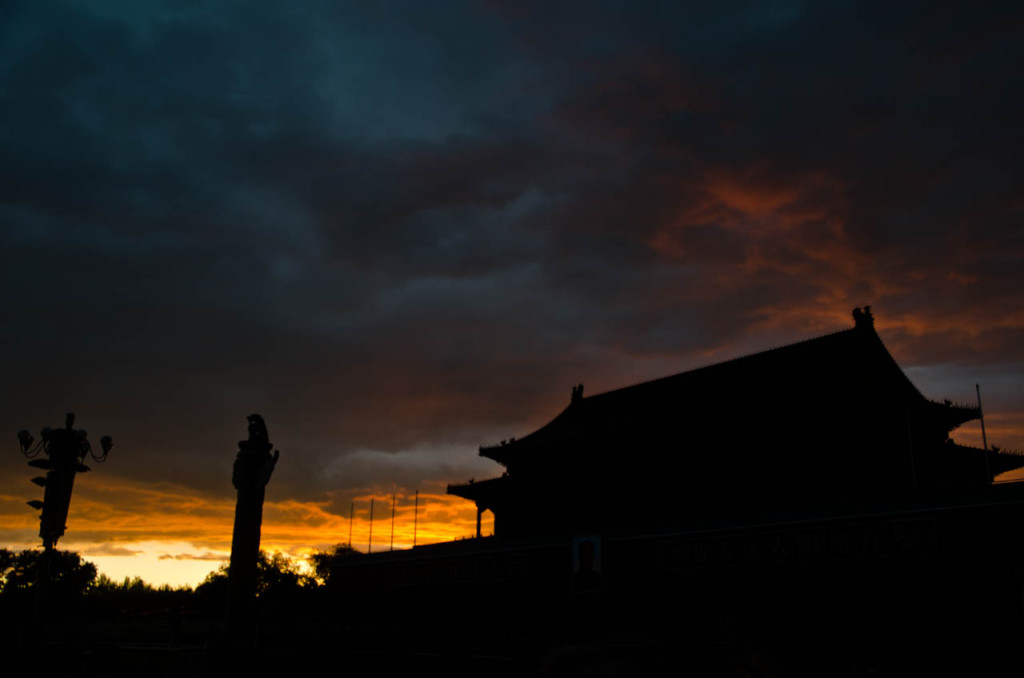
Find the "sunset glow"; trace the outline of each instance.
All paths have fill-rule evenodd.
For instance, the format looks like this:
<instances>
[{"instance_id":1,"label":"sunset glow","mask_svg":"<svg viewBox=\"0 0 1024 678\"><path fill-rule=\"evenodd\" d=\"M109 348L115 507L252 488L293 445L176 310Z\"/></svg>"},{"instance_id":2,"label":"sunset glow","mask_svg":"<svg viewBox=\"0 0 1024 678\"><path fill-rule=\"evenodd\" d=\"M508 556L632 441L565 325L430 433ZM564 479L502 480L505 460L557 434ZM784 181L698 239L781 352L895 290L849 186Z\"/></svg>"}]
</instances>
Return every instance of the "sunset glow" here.
<instances>
[{"instance_id":1,"label":"sunset glow","mask_svg":"<svg viewBox=\"0 0 1024 678\"><path fill-rule=\"evenodd\" d=\"M73 501L67 534L58 546L80 552L110 577L140 576L153 584L194 585L229 558L235 502L204 497L183 487L109 481L79 483ZM326 502L274 501L272 497L265 502L261 547L270 552L279 552L300 563L312 552L348 542L351 529L353 548L362 552L377 552L457 539L475 536L476 509L470 502L444 494L420 492L418 520L414 520L415 493L396 493L393 541L392 532L391 495L380 493L354 497L354 520L325 511ZM0 541L9 547L30 548L38 546L38 520L20 497L0 494ZM370 502L374 503L373 530L371 535Z\"/></svg>"},{"instance_id":2,"label":"sunset glow","mask_svg":"<svg viewBox=\"0 0 1024 678\"><path fill-rule=\"evenodd\" d=\"M504 467L478 455L479 447L536 431L569 406L571 389L585 383L587 396L851 328L851 309L871 305L878 334L900 367L927 398L975 404L980 386L988 445L1024 451L1024 203L1020 189L1024 110L1019 5L996 3L982 11L945 3L618 3L392 2L386 3L33 2L0 2L0 305L1 309L0 547L37 547L39 514L24 503L42 496L15 436L57 426L73 411L95 447L106 433L115 441L108 460L76 478L62 547L79 551L111 576L194 584L228 557L236 496L231 469L251 413L260 413L280 459L267 484L261 546L300 561L312 551L351 541L356 549L372 550L390 548L393 495L395 548L472 536L477 528L474 504L445 494L447 484L500 476ZM979 421L952 433L963 444L982 446ZM657 455L639 450L620 461L658 469Z\"/></svg>"}]
</instances>

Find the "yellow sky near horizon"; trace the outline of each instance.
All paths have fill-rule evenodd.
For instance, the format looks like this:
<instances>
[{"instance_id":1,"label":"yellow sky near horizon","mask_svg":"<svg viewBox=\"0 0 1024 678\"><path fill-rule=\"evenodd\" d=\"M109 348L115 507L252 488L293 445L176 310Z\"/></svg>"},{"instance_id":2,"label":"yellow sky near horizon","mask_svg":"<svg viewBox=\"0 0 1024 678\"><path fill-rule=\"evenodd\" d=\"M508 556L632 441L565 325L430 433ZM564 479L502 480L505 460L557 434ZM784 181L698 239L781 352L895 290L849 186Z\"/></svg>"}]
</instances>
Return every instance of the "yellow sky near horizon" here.
<instances>
[{"instance_id":1,"label":"yellow sky near horizon","mask_svg":"<svg viewBox=\"0 0 1024 678\"><path fill-rule=\"evenodd\" d=\"M194 586L229 558L234 516L234 499L206 497L186 487L165 483L143 483L117 478L92 476L76 485L64 537L58 543L58 548L78 552L114 581L137 576L154 585ZM329 497L322 501L274 500L271 484L265 504L260 547L269 552L280 552L301 564L310 553L350 541L358 551L374 551L411 548L415 544L450 541L475 535L476 507L464 499L433 492L420 492L417 510L415 491L395 490L394 530L392 539L392 494L380 492L356 495L354 519L328 511ZM38 513L26 506L24 497L0 493L0 514L4 518L0 533L0 544L16 550L38 547ZM493 520L485 520L483 534L493 533ZM372 499L373 507L372 535L369 515Z\"/></svg>"}]
</instances>

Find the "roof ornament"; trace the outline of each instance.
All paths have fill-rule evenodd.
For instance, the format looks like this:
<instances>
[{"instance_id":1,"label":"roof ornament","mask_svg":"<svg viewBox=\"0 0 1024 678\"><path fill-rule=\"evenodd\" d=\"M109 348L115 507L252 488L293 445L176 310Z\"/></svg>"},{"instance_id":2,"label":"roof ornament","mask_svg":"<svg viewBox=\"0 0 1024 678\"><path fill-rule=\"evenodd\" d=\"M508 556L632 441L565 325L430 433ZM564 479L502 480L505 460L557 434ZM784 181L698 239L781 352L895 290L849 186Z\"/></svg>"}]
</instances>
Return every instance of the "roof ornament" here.
<instances>
[{"instance_id":1,"label":"roof ornament","mask_svg":"<svg viewBox=\"0 0 1024 678\"><path fill-rule=\"evenodd\" d=\"M855 323L855 327L864 327L869 328L873 327L873 316L870 310L871 306L866 306L862 308L854 308L852 313Z\"/></svg>"},{"instance_id":2,"label":"roof ornament","mask_svg":"<svg viewBox=\"0 0 1024 678\"><path fill-rule=\"evenodd\" d=\"M583 396L583 383L573 387L572 389L571 404L582 400Z\"/></svg>"}]
</instances>

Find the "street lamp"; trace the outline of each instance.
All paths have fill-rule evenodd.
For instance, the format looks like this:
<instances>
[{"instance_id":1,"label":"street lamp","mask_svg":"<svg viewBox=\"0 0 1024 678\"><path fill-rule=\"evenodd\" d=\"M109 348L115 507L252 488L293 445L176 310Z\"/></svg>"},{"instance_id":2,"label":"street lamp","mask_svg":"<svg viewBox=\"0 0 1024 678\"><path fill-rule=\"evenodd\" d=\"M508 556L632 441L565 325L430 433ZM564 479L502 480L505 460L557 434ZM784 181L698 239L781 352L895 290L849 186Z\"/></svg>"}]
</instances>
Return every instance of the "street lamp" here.
<instances>
[{"instance_id":1,"label":"street lamp","mask_svg":"<svg viewBox=\"0 0 1024 678\"><path fill-rule=\"evenodd\" d=\"M67 413L63 429L43 428L40 433L42 439L33 446L33 436L26 430L19 431L17 435L22 453L29 459L29 466L47 471L46 476L33 478L32 482L45 488L43 501L33 500L26 503L41 512L39 535L46 551L51 551L65 531L69 505L76 473L90 471L89 467L83 463L87 455L100 464L104 462L112 446L112 438L108 435L101 438L100 442L102 453L98 454L91 449L86 430L73 428L75 417L74 413ZM43 452L47 458L36 458Z\"/></svg>"}]
</instances>

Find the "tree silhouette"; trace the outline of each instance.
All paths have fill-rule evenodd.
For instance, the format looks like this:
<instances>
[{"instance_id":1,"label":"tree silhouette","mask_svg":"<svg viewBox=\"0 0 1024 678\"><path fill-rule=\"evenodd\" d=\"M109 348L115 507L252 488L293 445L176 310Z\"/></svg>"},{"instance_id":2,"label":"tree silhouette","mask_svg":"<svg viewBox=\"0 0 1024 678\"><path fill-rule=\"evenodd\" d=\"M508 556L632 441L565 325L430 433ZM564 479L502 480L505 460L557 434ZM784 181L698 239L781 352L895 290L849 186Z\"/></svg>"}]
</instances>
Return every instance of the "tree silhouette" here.
<instances>
[{"instance_id":1,"label":"tree silhouette","mask_svg":"<svg viewBox=\"0 0 1024 678\"><path fill-rule=\"evenodd\" d=\"M329 582L334 561L339 558L362 555L348 544L337 544L325 551L314 552L307 559L314 572L314 575L317 581L325 584Z\"/></svg>"},{"instance_id":2,"label":"tree silhouette","mask_svg":"<svg viewBox=\"0 0 1024 678\"><path fill-rule=\"evenodd\" d=\"M260 599L276 599L293 597L318 586L314 577L301 573L297 565L281 553L269 554L261 549L257 563L256 595ZM227 599L229 564L223 564L215 571L210 573L196 589L198 597L210 605L222 605Z\"/></svg>"},{"instance_id":3,"label":"tree silhouette","mask_svg":"<svg viewBox=\"0 0 1024 678\"><path fill-rule=\"evenodd\" d=\"M76 552L53 550L49 555L47 587L51 595L62 597L80 596L88 590L98 576L95 564L83 560ZM16 552L0 548L0 595L15 596L27 591L36 585L40 576L40 568L45 566L47 557L44 551L32 549Z\"/></svg>"},{"instance_id":4,"label":"tree silhouette","mask_svg":"<svg viewBox=\"0 0 1024 678\"><path fill-rule=\"evenodd\" d=\"M113 580L101 573L87 591L85 599L88 605L89 615L94 619L123 619L135 615L145 619L147 624L154 624L158 619L170 626L175 627L182 611L194 609L197 603L195 592L191 587L183 586L176 588L169 585L154 586L139 577L126 577L120 582Z\"/></svg>"}]
</instances>

